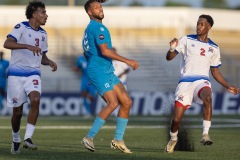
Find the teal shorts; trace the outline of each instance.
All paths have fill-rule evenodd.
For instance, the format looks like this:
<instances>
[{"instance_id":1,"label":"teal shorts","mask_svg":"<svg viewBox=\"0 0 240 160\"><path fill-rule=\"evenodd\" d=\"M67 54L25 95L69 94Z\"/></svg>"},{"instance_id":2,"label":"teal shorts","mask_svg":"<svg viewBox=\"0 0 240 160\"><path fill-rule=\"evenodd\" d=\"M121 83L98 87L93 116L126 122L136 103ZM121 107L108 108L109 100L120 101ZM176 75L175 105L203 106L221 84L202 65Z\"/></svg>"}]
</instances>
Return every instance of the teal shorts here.
<instances>
[{"instance_id":1,"label":"teal shorts","mask_svg":"<svg viewBox=\"0 0 240 160\"><path fill-rule=\"evenodd\" d=\"M113 73L103 73L97 76L94 76L90 74L88 76L90 81L101 97L108 91L113 90L113 87L117 84L121 82L117 76L112 72Z\"/></svg>"}]
</instances>

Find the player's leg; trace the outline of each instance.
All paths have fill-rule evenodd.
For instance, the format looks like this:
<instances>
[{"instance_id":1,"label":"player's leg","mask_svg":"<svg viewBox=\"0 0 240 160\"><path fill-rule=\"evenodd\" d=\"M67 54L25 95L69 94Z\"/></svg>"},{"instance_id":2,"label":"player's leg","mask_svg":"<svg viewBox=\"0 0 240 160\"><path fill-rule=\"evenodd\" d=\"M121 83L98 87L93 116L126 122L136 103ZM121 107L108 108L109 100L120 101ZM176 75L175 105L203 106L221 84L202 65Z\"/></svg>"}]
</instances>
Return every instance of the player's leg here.
<instances>
[{"instance_id":1,"label":"player's leg","mask_svg":"<svg viewBox=\"0 0 240 160\"><path fill-rule=\"evenodd\" d=\"M11 120L12 128L12 144L11 153L14 154L19 154L20 152L20 144L21 140L20 135L20 127L22 115L23 105L19 106L21 107L15 107L14 106Z\"/></svg>"},{"instance_id":2,"label":"player's leg","mask_svg":"<svg viewBox=\"0 0 240 160\"><path fill-rule=\"evenodd\" d=\"M203 136L201 140L201 143L204 145L212 145L213 143L209 136L209 130L211 126L212 110L212 91L210 87L206 86L207 87L204 87L199 90L199 95L198 93L199 98L203 101L203 107L204 105L203 112Z\"/></svg>"},{"instance_id":3,"label":"player's leg","mask_svg":"<svg viewBox=\"0 0 240 160\"><path fill-rule=\"evenodd\" d=\"M181 103L177 101L175 101L174 112L172 121L170 129L170 139L166 147L165 148L165 152L170 153L172 153L174 150L175 145L177 144L178 138L178 132L181 121L185 112L188 107L189 106L185 106Z\"/></svg>"},{"instance_id":4,"label":"player's leg","mask_svg":"<svg viewBox=\"0 0 240 160\"><path fill-rule=\"evenodd\" d=\"M12 118L11 117L12 133L12 142L11 153L14 154L19 154L20 152L20 144L21 140L20 135L20 127L22 115L23 107L23 105L27 100L26 94L25 94L23 86L23 78L14 76L9 76L8 78L7 97L7 105L8 107L13 109Z\"/></svg>"},{"instance_id":5,"label":"player's leg","mask_svg":"<svg viewBox=\"0 0 240 160\"><path fill-rule=\"evenodd\" d=\"M85 108L86 112L86 115L83 116L89 117L91 115L90 106L90 101L88 99L88 87L89 83L88 85L89 82L87 78L83 77L82 76L81 83L81 87L80 92L83 99L83 104Z\"/></svg>"},{"instance_id":6,"label":"player's leg","mask_svg":"<svg viewBox=\"0 0 240 160\"><path fill-rule=\"evenodd\" d=\"M30 101L30 108L29 110L27 122L25 135L24 138L24 146L22 147L27 148L32 150L36 150L37 149L37 145L33 144L32 139L35 129L35 125L36 125L39 113L40 98L41 90L41 80L39 76L35 75L33 76L27 77L27 78L24 85L25 89Z\"/></svg>"},{"instance_id":7,"label":"player's leg","mask_svg":"<svg viewBox=\"0 0 240 160\"><path fill-rule=\"evenodd\" d=\"M0 86L0 112L3 106L2 101L3 100L5 91L4 91L3 87ZM2 83L1 80L0 82Z\"/></svg>"},{"instance_id":8,"label":"player's leg","mask_svg":"<svg viewBox=\"0 0 240 160\"><path fill-rule=\"evenodd\" d=\"M118 114L118 116L116 119L116 129L114 138L111 143L111 147L120 149L122 152L127 153L132 153L126 146L123 140L123 138L128 121L128 120L130 109L132 105L132 101L127 92L125 88L122 83L118 83L118 84L114 86L114 90L117 96L120 106Z\"/></svg>"},{"instance_id":9,"label":"player's leg","mask_svg":"<svg viewBox=\"0 0 240 160\"><path fill-rule=\"evenodd\" d=\"M104 125L106 120L113 111L117 107L118 103L117 98L114 91L112 90L111 90L104 93L103 98L107 104L106 105L101 111L95 119L94 123L93 124L86 137L83 138L82 143L84 144L85 148L93 152L95 151L94 144L93 145L93 140L95 136L99 131L103 125Z\"/></svg>"}]
</instances>

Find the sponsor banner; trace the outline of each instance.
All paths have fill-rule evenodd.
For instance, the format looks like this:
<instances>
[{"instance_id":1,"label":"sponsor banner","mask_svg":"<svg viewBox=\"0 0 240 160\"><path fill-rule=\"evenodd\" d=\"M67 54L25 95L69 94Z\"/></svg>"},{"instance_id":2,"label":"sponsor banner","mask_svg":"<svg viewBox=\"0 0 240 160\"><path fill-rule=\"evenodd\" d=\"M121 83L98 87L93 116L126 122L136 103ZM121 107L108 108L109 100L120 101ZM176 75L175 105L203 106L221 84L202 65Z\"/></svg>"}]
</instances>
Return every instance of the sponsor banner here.
<instances>
[{"instance_id":1,"label":"sponsor banner","mask_svg":"<svg viewBox=\"0 0 240 160\"><path fill-rule=\"evenodd\" d=\"M56 116L69 115L83 115L87 112L83 104L83 100L79 93L66 93L62 94L56 93L46 93L42 95L40 105L40 116L48 116L52 115ZM172 112L174 101L174 93L156 92L141 92L131 92L129 93L133 101L133 105L130 112L130 115L156 115L171 114ZM229 93L221 94L223 93L213 93L213 114L240 114L240 95L233 95ZM94 115L98 114L101 110L106 105L104 101L98 96L96 100L91 106L91 111ZM193 115L202 114L203 106L198 104L193 103L191 107L187 110L185 114ZM2 115L12 115L12 109L6 106L6 99L3 102L3 107L0 113ZM27 116L29 109L30 105L27 103L24 104L23 114ZM113 114L117 115L118 107Z\"/></svg>"}]
</instances>

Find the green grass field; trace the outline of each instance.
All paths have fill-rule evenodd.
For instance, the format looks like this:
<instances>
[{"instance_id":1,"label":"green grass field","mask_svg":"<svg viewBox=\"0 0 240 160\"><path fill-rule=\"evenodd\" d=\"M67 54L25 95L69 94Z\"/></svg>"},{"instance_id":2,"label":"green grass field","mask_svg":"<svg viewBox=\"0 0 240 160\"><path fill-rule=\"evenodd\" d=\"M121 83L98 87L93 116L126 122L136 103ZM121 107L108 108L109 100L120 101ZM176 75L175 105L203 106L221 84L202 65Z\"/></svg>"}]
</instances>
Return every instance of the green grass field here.
<instances>
[{"instance_id":1,"label":"green grass field","mask_svg":"<svg viewBox=\"0 0 240 160\"><path fill-rule=\"evenodd\" d=\"M11 145L11 130L10 123L11 117L0 117L0 160L84 160L146 160L153 160L157 159L170 160L219 160L240 160L240 122L239 115L234 116L214 116L210 133L211 137L214 142L213 146L202 146L200 142L202 131L202 121L200 116L185 116L185 120L187 120L191 126L192 139L194 144L195 152L177 151L171 154L164 153L164 148L168 141L167 137L168 137L166 126L169 122L165 122L167 118L163 116L155 117L130 117L127 130L124 137L126 145L134 152L131 154L124 154L117 150L112 150L110 147L110 142L114 136L115 128L115 117L110 117L107 122L94 139L94 143L96 151L94 153L87 150L81 145L81 140L87 133L94 119L92 118L87 120L80 117L39 117L37 127L32 141L40 147L35 151L23 149L21 144L21 151L20 155L11 155L10 151ZM25 133L26 117L23 117L21 125L21 138L23 139Z\"/></svg>"}]
</instances>

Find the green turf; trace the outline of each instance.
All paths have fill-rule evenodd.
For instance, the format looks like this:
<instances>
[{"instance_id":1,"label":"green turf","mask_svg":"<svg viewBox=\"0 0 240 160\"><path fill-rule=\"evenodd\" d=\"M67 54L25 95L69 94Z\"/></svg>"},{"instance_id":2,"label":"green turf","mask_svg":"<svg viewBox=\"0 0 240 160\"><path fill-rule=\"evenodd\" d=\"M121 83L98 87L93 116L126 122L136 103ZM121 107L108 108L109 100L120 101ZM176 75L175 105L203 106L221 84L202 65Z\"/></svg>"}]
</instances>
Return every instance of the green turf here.
<instances>
[{"instance_id":1,"label":"green turf","mask_svg":"<svg viewBox=\"0 0 240 160\"><path fill-rule=\"evenodd\" d=\"M117 150L110 149L110 143L114 135L114 129L107 129L103 128L95 138L94 141L96 151L93 153L84 149L81 144L81 140L87 133L89 129L36 129L33 138L34 143L38 144L39 146L38 150L34 151L24 149L21 147L21 155L10 155L11 141L11 128L3 128L9 126L10 126L10 117L0 117L0 144L0 160L62 160L129 160L153 160L157 159L170 160L227 160L240 160L240 128L211 128L210 134L214 143L212 146L202 146L199 142L201 137L202 129L198 128L191 129L195 151L193 152L176 151L172 154L168 154L164 153L164 148L167 143L167 130L163 128L128 128L124 137L126 144L133 152L133 154L124 154ZM80 117L72 117L40 117L37 126L77 126L75 127L84 126L90 126L94 119L86 120ZM128 126L157 126L166 124L166 121L159 117L150 117L150 119L146 119L146 117L131 117ZM238 116L216 116L213 118L234 119L238 120ZM112 117L107 121L106 126L114 126L115 122L114 118ZM24 128L26 123L26 117L23 117L21 127ZM202 124L201 119L197 122L192 123L200 126ZM25 129L21 129L21 137L23 140ZM201 118L201 116L187 116L191 118ZM219 124L222 122L217 122L212 125ZM224 121L222 124L226 124ZM227 124L231 124L229 121Z\"/></svg>"}]
</instances>

